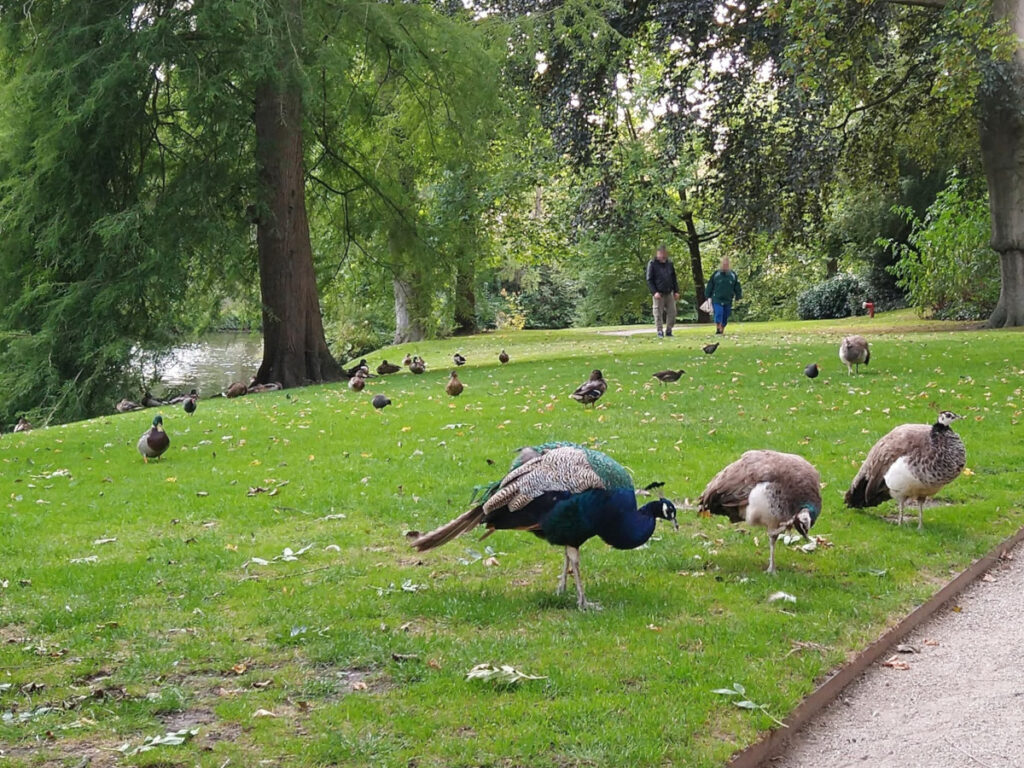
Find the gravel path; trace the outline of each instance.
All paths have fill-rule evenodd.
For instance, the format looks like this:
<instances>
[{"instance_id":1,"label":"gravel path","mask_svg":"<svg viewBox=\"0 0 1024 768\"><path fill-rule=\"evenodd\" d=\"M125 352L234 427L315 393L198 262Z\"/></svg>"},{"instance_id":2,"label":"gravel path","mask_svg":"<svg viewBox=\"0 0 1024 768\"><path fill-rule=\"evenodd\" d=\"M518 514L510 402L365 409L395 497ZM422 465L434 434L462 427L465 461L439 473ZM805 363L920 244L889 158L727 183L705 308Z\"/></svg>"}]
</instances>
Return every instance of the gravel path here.
<instances>
[{"instance_id":1,"label":"gravel path","mask_svg":"<svg viewBox=\"0 0 1024 768\"><path fill-rule=\"evenodd\" d=\"M920 652L897 655L896 662L905 662L910 669L884 667L888 654L845 691L840 698L799 733L781 757L769 764L775 768L847 768L851 766L878 768L956 768L978 766L993 768L1024 768L1024 621L1024 544L1014 552L1015 557L996 566L986 578L975 583L927 623L913 632L904 642Z\"/></svg>"}]
</instances>

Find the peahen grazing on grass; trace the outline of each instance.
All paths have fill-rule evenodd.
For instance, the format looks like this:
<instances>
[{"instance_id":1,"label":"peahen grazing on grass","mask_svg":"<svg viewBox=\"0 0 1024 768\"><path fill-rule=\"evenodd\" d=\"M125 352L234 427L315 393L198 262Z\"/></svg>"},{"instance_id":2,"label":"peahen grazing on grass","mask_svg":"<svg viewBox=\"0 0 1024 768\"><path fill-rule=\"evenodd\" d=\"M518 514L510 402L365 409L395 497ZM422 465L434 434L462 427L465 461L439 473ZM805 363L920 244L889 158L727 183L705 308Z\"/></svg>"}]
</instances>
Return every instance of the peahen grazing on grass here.
<instances>
[{"instance_id":1,"label":"peahen grazing on grass","mask_svg":"<svg viewBox=\"0 0 1024 768\"><path fill-rule=\"evenodd\" d=\"M859 375L859 364L870 364L870 348L868 342L863 336L857 335L852 335L844 338L841 343L839 351L839 359L848 367L848 375L853 375L855 366Z\"/></svg>"},{"instance_id":2,"label":"peahen grazing on grass","mask_svg":"<svg viewBox=\"0 0 1024 768\"><path fill-rule=\"evenodd\" d=\"M699 500L699 507L702 512L726 516L733 522L744 522L765 527L768 531L770 550L768 573L775 573L774 553L777 538L787 530L794 529L806 539L820 513L822 504L819 473L814 466L800 456L768 450L754 450L746 452L736 461L724 468L708 483Z\"/></svg>"},{"instance_id":3,"label":"peahen grazing on grass","mask_svg":"<svg viewBox=\"0 0 1024 768\"><path fill-rule=\"evenodd\" d=\"M873 507L892 497L898 504L898 524L902 524L905 504L916 499L918 506L918 529L923 527L923 507L926 499L933 496L962 473L966 463L966 452L962 440L950 425L962 417L948 411L939 412L935 424L904 424L893 429L873 446L845 496L846 506L853 508Z\"/></svg>"},{"instance_id":4,"label":"peahen grazing on grass","mask_svg":"<svg viewBox=\"0 0 1024 768\"><path fill-rule=\"evenodd\" d=\"M604 453L570 443L549 443L522 449L504 479L479 490L480 503L448 523L416 539L411 546L420 551L433 549L482 524L488 526L486 536L495 530L511 529L528 531L554 545L565 547L564 564L557 591L560 595L565 591L568 574L572 573L576 585L578 609L600 607L586 600L580 570L580 546L595 535L616 549L633 549L647 542L653 533L658 518L672 521L678 529L675 506L664 497L638 508L632 480L624 468Z\"/></svg>"}]
</instances>

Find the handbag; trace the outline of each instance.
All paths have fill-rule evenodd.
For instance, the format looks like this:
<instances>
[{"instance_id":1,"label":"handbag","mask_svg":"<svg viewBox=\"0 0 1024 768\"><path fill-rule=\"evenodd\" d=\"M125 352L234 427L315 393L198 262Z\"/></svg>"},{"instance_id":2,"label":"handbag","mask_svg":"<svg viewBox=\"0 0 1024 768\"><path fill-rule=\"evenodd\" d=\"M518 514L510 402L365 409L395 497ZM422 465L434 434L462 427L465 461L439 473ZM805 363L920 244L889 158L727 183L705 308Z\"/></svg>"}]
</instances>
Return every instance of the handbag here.
<instances>
[{"instance_id":1,"label":"handbag","mask_svg":"<svg viewBox=\"0 0 1024 768\"><path fill-rule=\"evenodd\" d=\"M707 314L713 314L713 306L712 301L709 297L699 306L699 310Z\"/></svg>"}]
</instances>

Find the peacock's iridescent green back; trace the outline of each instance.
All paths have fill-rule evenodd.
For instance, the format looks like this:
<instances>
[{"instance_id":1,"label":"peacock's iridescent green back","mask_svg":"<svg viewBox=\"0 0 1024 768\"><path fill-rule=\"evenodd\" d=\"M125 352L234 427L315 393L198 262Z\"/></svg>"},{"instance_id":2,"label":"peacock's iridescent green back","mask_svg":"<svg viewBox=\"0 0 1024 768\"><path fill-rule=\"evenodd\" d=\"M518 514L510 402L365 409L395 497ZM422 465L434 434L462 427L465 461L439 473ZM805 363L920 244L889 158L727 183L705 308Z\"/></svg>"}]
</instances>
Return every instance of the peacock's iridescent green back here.
<instances>
[{"instance_id":1,"label":"peacock's iridescent green back","mask_svg":"<svg viewBox=\"0 0 1024 768\"><path fill-rule=\"evenodd\" d=\"M632 479L624 467L604 453L592 449L582 448L592 469L601 479L606 490L623 489L633 489Z\"/></svg>"}]
</instances>

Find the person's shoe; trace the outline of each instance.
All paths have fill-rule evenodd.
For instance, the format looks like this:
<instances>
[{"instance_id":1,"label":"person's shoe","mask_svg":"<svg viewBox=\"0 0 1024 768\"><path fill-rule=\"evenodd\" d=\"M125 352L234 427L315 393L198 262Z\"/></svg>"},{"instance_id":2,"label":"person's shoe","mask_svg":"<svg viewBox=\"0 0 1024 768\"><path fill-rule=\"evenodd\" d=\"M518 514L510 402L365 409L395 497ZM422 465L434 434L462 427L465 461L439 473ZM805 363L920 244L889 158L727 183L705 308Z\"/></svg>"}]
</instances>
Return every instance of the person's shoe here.
<instances>
[{"instance_id":1,"label":"person's shoe","mask_svg":"<svg viewBox=\"0 0 1024 768\"><path fill-rule=\"evenodd\" d=\"M670 337L674 336L673 335L672 331L666 331L665 334L665 336Z\"/></svg>"},{"instance_id":2,"label":"person's shoe","mask_svg":"<svg viewBox=\"0 0 1024 768\"><path fill-rule=\"evenodd\" d=\"M664 335L664 333L658 330L657 335L658 338L662 338Z\"/></svg>"},{"instance_id":3,"label":"person's shoe","mask_svg":"<svg viewBox=\"0 0 1024 768\"><path fill-rule=\"evenodd\" d=\"M723 335L724 332L722 328L718 328L716 331L716 335Z\"/></svg>"}]
</instances>

